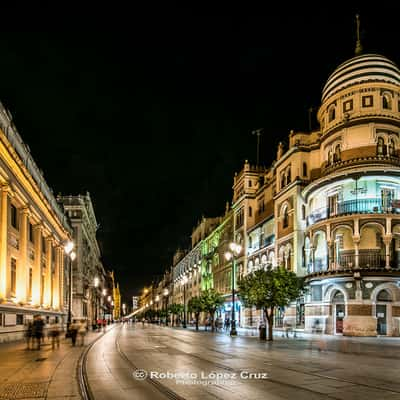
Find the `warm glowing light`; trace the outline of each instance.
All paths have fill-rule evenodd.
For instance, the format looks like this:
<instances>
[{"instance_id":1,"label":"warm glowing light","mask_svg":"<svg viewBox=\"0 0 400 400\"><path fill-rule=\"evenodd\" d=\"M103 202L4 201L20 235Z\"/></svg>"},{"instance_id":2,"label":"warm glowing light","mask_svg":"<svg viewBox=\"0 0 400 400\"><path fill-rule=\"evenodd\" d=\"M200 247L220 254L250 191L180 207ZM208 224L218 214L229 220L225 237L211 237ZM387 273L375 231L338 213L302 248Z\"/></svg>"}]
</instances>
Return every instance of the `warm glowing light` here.
<instances>
[{"instance_id":1,"label":"warm glowing light","mask_svg":"<svg viewBox=\"0 0 400 400\"><path fill-rule=\"evenodd\" d=\"M224 255L226 260L229 261L230 261L232 257L232 253L228 252L224 252L226 253Z\"/></svg>"},{"instance_id":2,"label":"warm glowing light","mask_svg":"<svg viewBox=\"0 0 400 400\"><path fill-rule=\"evenodd\" d=\"M163 294L165 296L167 296L169 293L168 289L164 289Z\"/></svg>"},{"instance_id":3,"label":"warm glowing light","mask_svg":"<svg viewBox=\"0 0 400 400\"><path fill-rule=\"evenodd\" d=\"M155 301L158 302L160 298L159 299L159 295L158 295L155 297Z\"/></svg>"},{"instance_id":4,"label":"warm glowing light","mask_svg":"<svg viewBox=\"0 0 400 400\"><path fill-rule=\"evenodd\" d=\"M71 261L74 261L76 257L76 254L73 250L70 254Z\"/></svg>"},{"instance_id":5,"label":"warm glowing light","mask_svg":"<svg viewBox=\"0 0 400 400\"><path fill-rule=\"evenodd\" d=\"M144 290L144 294L147 294L148 293L148 289L146 287Z\"/></svg>"},{"instance_id":6,"label":"warm glowing light","mask_svg":"<svg viewBox=\"0 0 400 400\"><path fill-rule=\"evenodd\" d=\"M105 295L106 297L107 292L107 289L103 289L102 293L104 297Z\"/></svg>"},{"instance_id":7,"label":"warm glowing light","mask_svg":"<svg viewBox=\"0 0 400 400\"><path fill-rule=\"evenodd\" d=\"M100 278L96 277L94 279L94 286L97 287L98 287L99 283L99 279Z\"/></svg>"},{"instance_id":8,"label":"warm glowing light","mask_svg":"<svg viewBox=\"0 0 400 400\"><path fill-rule=\"evenodd\" d=\"M186 275L184 275L182 279L182 285L186 284L188 281L188 279Z\"/></svg>"},{"instance_id":9,"label":"warm glowing light","mask_svg":"<svg viewBox=\"0 0 400 400\"><path fill-rule=\"evenodd\" d=\"M154 304L153 303L152 299L150 302L150 305Z\"/></svg>"},{"instance_id":10,"label":"warm glowing light","mask_svg":"<svg viewBox=\"0 0 400 400\"><path fill-rule=\"evenodd\" d=\"M110 303L111 300L111 298L110 294L107 298L107 299Z\"/></svg>"},{"instance_id":11,"label":"warm glowing light","mask_svg":"<svg viewBox=\"0 0 400 400\"><path fill-rule=\"evenodd\" d=\"M69 241L65 244L64 249L64 250L66 254L70 254L74 247L74 243L71 241Z\"/></svg>"}]
</instances>

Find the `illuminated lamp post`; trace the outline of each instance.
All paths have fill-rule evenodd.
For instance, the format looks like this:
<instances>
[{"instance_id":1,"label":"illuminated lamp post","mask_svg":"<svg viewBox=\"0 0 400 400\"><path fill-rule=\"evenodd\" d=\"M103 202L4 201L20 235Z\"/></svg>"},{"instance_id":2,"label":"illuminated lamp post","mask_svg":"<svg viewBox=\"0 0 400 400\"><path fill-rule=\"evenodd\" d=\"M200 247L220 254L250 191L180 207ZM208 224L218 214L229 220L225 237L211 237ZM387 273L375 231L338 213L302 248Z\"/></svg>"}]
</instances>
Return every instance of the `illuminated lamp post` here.
<instances>
[{"instance_id":1,"label":"illuminated lamp post","mask_svg":"<svg viewBox=\"0 0 400 400\"><path fill-rule=\"evenodd\" d=\"M236 336L237 334L235 316L235 281L236 259L238 255L239 255L242 249L241 245L233 242L229 244L230 251L225 252L225 257L228 262L232 259L232 300L231 321L231 325L230 336Z\"/></svg>"}]
</instances>

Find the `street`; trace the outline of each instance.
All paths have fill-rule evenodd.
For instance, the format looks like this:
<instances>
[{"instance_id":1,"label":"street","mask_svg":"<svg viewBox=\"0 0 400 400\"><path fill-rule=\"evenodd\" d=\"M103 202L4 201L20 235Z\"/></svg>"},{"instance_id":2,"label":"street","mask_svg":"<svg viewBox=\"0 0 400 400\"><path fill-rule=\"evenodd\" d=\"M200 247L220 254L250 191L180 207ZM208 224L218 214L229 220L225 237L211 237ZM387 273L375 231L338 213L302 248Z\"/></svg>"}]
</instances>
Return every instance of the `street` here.
<instances>
[{"instance_id":1,"label":"street","mask_svg":"<svg viewBox=\"0 0 400 400\"><path fill-rule=\"evenodd\" d=\"M230 337L226 334L161 327L156 325L138 323L116 327L94 343L87 355L86 372L90 390L94 399L241 399L364 399L368 398L387 399L400 399L400 352L400 340L393 338L380 338L312 337L282 338L279 334L273 343L261 342L255 337Z\"/></svg>"}]
</instances>

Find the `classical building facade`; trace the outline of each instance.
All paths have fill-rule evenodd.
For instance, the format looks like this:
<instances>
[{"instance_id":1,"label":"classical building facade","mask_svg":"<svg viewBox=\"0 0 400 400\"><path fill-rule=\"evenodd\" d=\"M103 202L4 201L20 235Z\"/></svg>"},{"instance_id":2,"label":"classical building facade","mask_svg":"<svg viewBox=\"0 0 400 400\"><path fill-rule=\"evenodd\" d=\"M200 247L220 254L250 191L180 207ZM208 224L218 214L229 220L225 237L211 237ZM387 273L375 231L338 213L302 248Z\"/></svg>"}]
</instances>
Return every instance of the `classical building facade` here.
<instances>
[{"instance_id":1,"label":"classical building facade","mask_svg":"<svg viewBox=\"0 0 400 400\"><path fill-rule=\"evenodd\" d=\"M23 337L24 324L33 319L33 314L40 314L49 322L53 320L61 320L66 314L66 297L68 281L64 271L65 261L63 244L71 238L72 232L66 218L31 155L28 147L23 142L12 121L11 115L0 103L0 270L0 341L13 340Z\"/></svg>"},{"instance_id":2,"label":"classical building facade","mask_svg":"<svg viewBox=\"0 0 400 400\"><path fill-rule=\"evenodd\" d=\"M280 265L306 278L310 290L306 297L284 310L278 310L275 321L278 326L285 321L309 331L317 324L325 333L363 336L386 335L399 335L400 321L400 273L399 269L400 197L400 72L397 66L385 57L373 53L356 56L339 66L328 79L322 94L322 103L318 113L320 129L311 133L291 132L287 148L281 143L278 148L277 157L270 168L263 171L246 163L242 171L235 176L233 208L235 215L235 240L245 245L240 273L248 273L257 268ZM248 325L249 311L241 324Z\"/></svg>"},{"instance_id":3,"label":"classical building facade","mask_svg":"<svg viewBox=\"0 0 400 400\"><path fill-rule=\"evenodd\" d=\"M68 217L73 230L73 239L75 246L76 258L73 263L73 269L72 273L73 279L72 314L73 318L82 319L87 319L89 323L101 317L104 298L102 295L106 274L102 264L100 251L96 237L98 226L90 194L86 193L85 195L70 196L57 196L58 202L62 204L65 213Z\"/></svg>"}]
</instances>

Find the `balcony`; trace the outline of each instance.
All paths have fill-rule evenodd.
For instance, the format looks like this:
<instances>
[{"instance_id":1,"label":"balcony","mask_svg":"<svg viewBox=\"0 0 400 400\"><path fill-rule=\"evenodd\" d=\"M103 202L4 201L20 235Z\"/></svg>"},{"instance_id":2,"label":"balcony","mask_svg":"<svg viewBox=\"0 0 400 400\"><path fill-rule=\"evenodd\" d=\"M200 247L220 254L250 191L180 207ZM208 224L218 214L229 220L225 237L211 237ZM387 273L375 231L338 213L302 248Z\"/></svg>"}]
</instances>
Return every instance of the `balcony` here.
<instances>
[{"instance_id":1,"label":"balcony","mask_svg":"<svg viewBox=\"0 0 400 400\"><path fill-rule=\"evenodd\" d=\"M349 200L338 203L334 208L325 207L317 209L308 215L307 220L307 226L314 224L319 221L338 216L356 214L400 214L400 200L394 200L385 202L380 198L371 198L367 199Z\"/></svg>"}]
</instances>

